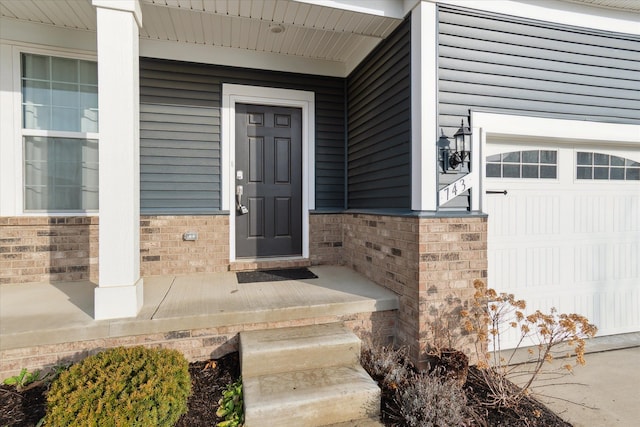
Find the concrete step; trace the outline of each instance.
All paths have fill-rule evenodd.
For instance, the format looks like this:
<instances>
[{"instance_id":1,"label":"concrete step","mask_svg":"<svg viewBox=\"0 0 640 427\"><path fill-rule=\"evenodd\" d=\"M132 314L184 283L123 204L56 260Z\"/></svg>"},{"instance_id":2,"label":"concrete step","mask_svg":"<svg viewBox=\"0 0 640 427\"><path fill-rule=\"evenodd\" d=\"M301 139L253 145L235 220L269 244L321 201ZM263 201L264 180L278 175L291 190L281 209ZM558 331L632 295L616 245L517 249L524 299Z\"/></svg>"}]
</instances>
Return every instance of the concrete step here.
<instances>
[{"instance_id":1,"label":"concrete step","mask_svg":"<svg viewBox=\"0 0 640 427\"><path fill-rule=\"evenodd\" d=\"M242 332L240 338L241 370L244 381L257 376L336 366L354 366L359 364L360 348L360 341L352 332L341 324L328 324L266 330Z\"/></svg>"},{"instance_id":2,"label":"concrete step","mask_svg":"<svg viewBox=\"0 0 640 427\"><path fill-rule=\"evenodd\" d=\"M246 427L273 426L309 427L324 426L355 420L349 425L362 425L357 422L365 422L379 417L380 405L380 389L360 365L354 366L338 366L300 371L284 372L247 378L243 377Z\"/></svg>"}]
</instances>

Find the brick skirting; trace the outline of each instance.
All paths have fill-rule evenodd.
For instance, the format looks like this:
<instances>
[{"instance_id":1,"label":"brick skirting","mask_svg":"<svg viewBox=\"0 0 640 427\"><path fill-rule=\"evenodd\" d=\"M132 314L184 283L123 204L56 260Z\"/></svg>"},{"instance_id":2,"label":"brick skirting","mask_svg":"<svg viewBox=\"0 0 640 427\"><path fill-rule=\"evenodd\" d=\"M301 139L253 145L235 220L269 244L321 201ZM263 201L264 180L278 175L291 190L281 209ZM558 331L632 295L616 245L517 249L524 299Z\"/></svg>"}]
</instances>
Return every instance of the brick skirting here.
<instances>
[{"instance_id":1,"label":"brick skirting","mask_svg":"<svg viewBox=\"0 0 640 427\"><path fill-rule=\"evenodd\" d=\"M227 215L191 216L141 216L140 250L141 254L141 276L147 276L168 275L228 271L229 263L229 220ZM198 233L198 238L194 241L183 241L183 233L190 231Z\"/></svg>"},{"instance_id":2,"label":"brick skirting","mask_svg":"<svg viewBox=\"0 0 640 427\"><path fill-rule=\"evenodd\" d=\"M98 274L98 217L0 217L0 283L17 283L82 280L97 280Z\"/></svg>"},{"instance_id":3,"label":"brick skirting","mask_svg":"<svg viewBox=\"0 0 640 427\"><path fill-rule=\"evenodd\" d=\"M97 216L86 217L0 217L0 283L18 283L88 280L98 283L98 234L99 220ZM230 267L229 258L229 219L227 215L203 215L199 216L177 215L173 216L141 216L140 233L141 276L146 277L150 276L228 271ZM343 265L342 248L343 242L342 215L337 214L310 215L310 259L296 264L287 263L281 266L316 265ZM188 231L199 233L196 241L183 241L183 234ZM238 270L262 266L245 263L232 268ZM276 262L271 262L270 267L282 267Z\"/></svg>"},{"instance_id":4,"label":"brick skirting","mask_svg":"<svg viewBox=\"0 0 640 427\"><path fill-rule=\"evenodd\" d=\"M270 323L250 323L213 328L188 330L179 330L167 332L132 336L105 338L57 344L11 349L0 351L0 380L19 373L23 367L31 371L38 369L45 369L57 365L75 362L105 349L118 346L128 346L141 345L151 348L168 348L180 350L190 362L218 358L230 352L238 350L238 333L243 331L279 328L338 322L342 323L355 332L359 337L387 344L392 341L395 334L396 311L381 311L379 312L317 317Z\"/></svg>"},{"instance_id":5,"label":"brick skirting","mask_svg":"<svg viewBox=\"0 0 640 427\"><path fill-rule=\"evenodd\" d=\"M487 277L487 218L478 216L438 217L399 216L349 213L310 214L310 258L301 264L345 265L398 294L400 299L397 333L397 342L409 345L412 359L419 363L424 360L427 347L433 340L433 324L439 307L449 298L457 298L463 306L468 304L474 292L473 280ZM17 217L0 219L0 283L20 283L24 282L97 279L98 217L64 218L49 218ZM141 276L147 276L229 271L229 219L227 215L197 216L141 216ZM472 336L461 336L455 345L470 354ZM183 241L182 236L187 230L199 233L197 241Z\"/></svg>"}]
</instances>

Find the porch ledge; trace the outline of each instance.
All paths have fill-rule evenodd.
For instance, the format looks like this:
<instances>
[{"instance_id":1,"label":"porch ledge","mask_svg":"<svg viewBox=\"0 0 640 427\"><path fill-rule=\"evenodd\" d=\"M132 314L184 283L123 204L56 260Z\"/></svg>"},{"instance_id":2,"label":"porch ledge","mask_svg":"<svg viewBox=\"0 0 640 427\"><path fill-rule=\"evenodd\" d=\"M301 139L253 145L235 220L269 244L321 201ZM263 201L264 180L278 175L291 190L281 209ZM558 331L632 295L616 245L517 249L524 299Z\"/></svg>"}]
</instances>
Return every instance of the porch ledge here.
<instances>
[{"instance_id":1,"label":"porch ledge","mask_svg":"<svg viewBox=\"0 0 640 427\"><path fill-rule=\"evenodd\" d=\"M320 278L307 280L238 284L233 272L175 276L148 277L144 279L144 305L135 318L108 320L93 320L93 299L95 284L88 282L71 282L47 284L0 285L0 350L5 350L45 345L206 328L227 327L241 324L279 322L321 317L399 309L399 301L396 294L375 284L346 267L330 266L319 266L309 268Z\"/></svg>"}]
</instances>

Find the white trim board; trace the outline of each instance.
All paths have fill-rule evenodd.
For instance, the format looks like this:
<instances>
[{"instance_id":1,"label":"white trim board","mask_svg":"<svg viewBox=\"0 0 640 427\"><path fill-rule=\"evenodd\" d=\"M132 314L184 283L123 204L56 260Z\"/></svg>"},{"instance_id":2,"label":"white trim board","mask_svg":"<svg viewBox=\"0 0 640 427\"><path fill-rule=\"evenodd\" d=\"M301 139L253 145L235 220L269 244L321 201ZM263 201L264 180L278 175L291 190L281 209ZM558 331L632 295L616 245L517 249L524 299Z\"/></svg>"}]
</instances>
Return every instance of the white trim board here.
<instances>
[{"instance_id":1,"label":"white trim board","mask_svg":"<svg viewBox=\"0 0 640 427\"><path fill-rule=\"evenodd\" d=\"M221 209L229 211L229 261L233 263L236 259L235 232L235 113L235 103L243 103L300 108L302 112L302 240L303 258L309 258L309 211L315 209L315 92L231 84L223 84L222 91L222 144Z\"/></svg>"},{"instance_id":2,"label":"white trim board","mask_svg":"<svg viewBox=\"0 0 640 427\"><path fill-rule=\"evenodd\" d=\"M437 99L432 95L437 93L437 11L434 4L422 2L411 12L411 154L411 209L417 211L437 211L437 146L430 141L437 141Z\"/></svg>"}]
</instances>

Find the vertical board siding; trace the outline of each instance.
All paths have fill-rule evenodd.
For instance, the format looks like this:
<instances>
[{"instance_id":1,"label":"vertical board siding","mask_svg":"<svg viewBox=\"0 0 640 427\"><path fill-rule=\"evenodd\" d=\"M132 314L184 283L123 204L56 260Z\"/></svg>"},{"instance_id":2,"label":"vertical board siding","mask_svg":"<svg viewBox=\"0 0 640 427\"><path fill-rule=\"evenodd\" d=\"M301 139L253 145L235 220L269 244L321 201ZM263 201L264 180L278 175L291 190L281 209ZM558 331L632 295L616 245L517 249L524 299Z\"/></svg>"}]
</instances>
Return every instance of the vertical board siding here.
<instances>
[{"instance_id":1,"label":"vertical board siding","mask_svg":"<svg viewBox=\"0 0 640 427\"><path fill-rule=\"evenodd\" d=\"M463 117L467 117L470 109L491 109L512 113L604 122L640 124L640 37L630 35L583 29L452 7L439 6L439 125L447 135L453 135Z\"/></svg>"},{"instance_id":2,"label":"vertical board siding","mask_svg":"<svg viewBox=\"0 0 640 427\"><path fill-rule=\"evenodd\" d=\"M411 204L411 159L411 94L410 21L408 18L396 31L379 45L348 77L347 101L348 105L348 208L409 208Z\"/></svg>"},{"instance_id":3,"label":"vertical board siding","mask_svg":"<svg viewBox=\"0 0 640 427\"><path fill-rule=\"evenodd\" d=\"M140 76L141 212L148 214L180 214L215 213L221 209L221 129L220 116L222 83L228 83L313 91L316 99L316 208L342 208L344 204L344 79L327 77L237 68L145 58L140 59Z\"/></svg>"}]
</instances>

